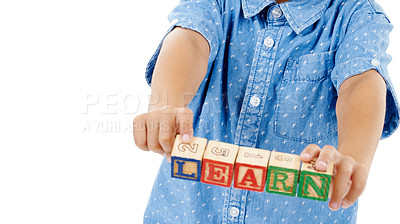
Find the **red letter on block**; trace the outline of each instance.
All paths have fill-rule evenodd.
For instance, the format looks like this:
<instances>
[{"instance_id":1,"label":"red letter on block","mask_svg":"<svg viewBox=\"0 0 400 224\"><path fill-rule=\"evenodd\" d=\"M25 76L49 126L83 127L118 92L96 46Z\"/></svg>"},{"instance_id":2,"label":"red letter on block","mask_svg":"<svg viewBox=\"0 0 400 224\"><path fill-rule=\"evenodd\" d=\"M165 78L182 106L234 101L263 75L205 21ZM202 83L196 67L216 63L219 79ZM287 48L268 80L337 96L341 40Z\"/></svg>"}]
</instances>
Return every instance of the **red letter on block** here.
<instances>
[{"instance_id":1,"label":"red letter on block","mask_svg":"<svg viewBox=\"0 0 400 224\"><path fill-rule=\"evenodd\" d=\"M225 178L227 177L227 173L226 172L227 168L228 167L215 164L209 163L208 166L209 170L209 174L207 178L208 181L220 182L225 183Z\"/></svg>"},{"instance_id":2,"label":"red letter on block","mask_svg":"<svg viewBox=\"0 0 400 224\"><path fill-rule=\"evenodd\" d=\"M248 190L263 192L264 190L266 174L266 169L265 167L255 166L247 164L243 164L237 163L235 167L235 174L234 187L237 188Z\"/></svg>"},{"instance_id":3,"label":"red letter on block","mask_svg":"<svg viewBox=\"0 0 400 224\"><path fill-rule=\"evenodd\" d=\"M256 178L253 170L251 169L247 169L246 173L245 173L243 178L241 182L238 184L243 185L247 185L247 182L249 182L250 186L253 187L257 187L255 188L260 187L257 184Z\"/></svg>"},{"instance_id":4,"label":"red letter on block","mask_svg":"<svg viewBox=\"0 0 400 224\"><path fill-rule=\"evenodd\" d=\"M216 161L203 159L203 166L201 178L201 182L205 183L210 184L227 187L230 187L233 177L233 165L227 163Z\"/></svg>"}]
</instances>

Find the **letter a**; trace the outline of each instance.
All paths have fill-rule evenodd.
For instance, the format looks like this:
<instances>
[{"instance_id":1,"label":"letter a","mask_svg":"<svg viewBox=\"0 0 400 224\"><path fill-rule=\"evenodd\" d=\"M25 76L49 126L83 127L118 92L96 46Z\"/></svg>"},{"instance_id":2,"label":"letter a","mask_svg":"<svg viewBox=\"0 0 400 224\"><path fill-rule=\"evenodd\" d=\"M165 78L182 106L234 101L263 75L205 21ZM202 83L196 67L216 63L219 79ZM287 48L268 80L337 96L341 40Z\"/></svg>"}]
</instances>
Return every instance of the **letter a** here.
<instances>
[{"instance_id":1,"label":"letter a","mask_svg":"<svg viewBox=\"0 0 400 224\"><path fill-rule=\"evenodd\" d=\"M258 186L257 182L253 169L247 169L247 170L244 176L243 177L242 181L238 184L241 185L247 185L247 182L250 182L250 186L254 187L259 188L259 184Z\"/></svg>"}]
</instances>

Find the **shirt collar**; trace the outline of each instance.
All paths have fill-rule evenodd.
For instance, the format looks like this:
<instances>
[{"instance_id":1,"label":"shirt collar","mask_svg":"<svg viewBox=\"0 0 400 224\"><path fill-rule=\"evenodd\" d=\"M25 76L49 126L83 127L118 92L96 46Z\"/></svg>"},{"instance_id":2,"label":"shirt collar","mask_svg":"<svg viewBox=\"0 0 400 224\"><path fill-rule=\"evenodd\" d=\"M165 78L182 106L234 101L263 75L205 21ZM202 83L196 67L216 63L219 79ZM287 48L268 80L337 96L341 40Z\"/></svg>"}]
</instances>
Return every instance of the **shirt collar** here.
<instances>
[{"instance_id":1,"label":"shirt collar","mask_svg":"<svg viewBox=\"0 0 400 224\"><path fill-rule=\"evenodd\" d=\"M298 34L302 32L306 28L314 23L319 20L326 10L331 1L332 0L292 0L279 4L279 5L286 19L293 30ZM276 0L242 0L242 7L245 18L249 18L254 16L258 14L266 7L272 4L276 4Z\"/></svg>"}]
</instances>

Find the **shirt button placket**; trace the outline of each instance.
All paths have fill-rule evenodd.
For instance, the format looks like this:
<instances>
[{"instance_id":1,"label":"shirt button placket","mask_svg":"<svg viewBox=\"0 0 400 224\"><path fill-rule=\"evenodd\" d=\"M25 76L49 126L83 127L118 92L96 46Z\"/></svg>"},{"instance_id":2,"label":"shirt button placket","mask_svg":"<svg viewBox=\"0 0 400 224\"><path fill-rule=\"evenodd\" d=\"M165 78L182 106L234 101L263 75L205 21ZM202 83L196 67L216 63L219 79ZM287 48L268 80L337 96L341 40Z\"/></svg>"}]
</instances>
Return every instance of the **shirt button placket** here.
<instances>
[{"instance_id":1,"label":"shirt button placket","mask_svg":"<svg viewBox=\"0 0 400 224\"><path fill-rule=\"evenodd\" d=\"M274 60L276 49L273 47L279 43L281 32L278 32L283 28L279 26L272 26L267 29L263 30L258 38L255 59L258 63L253 63L252 73L250 75L249 81L247 85L245 101L242 108L244 112L240 114L236 136L235 140L235 144L253 147L256 145L258 132L260 126L261 118L259 115L264 108L265 96L270 83L264 81L268 78L272 71L271 60ZM252 192L231 187L231 188L227 190L227 198L224 210L224 223L229 224L241 224L245 222L246 204L251 193Z\"/></svg>"}]
</instances>

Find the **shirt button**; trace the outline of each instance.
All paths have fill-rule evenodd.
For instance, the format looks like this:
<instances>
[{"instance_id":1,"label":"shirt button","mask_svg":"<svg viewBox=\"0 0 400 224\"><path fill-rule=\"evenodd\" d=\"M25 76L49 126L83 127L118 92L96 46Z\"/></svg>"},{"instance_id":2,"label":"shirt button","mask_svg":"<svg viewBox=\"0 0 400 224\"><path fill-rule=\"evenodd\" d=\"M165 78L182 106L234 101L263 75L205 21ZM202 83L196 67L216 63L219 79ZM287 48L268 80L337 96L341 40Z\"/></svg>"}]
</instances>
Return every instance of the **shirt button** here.
<instances>
[{"instance_id":1,"label":"shirt button","mask_svg":"<svg viewBox=\"0 0 400 224\"><path fill-rule=\"evenodd\" d=\"M376 59L372 59L374 60L371 60L371 64L374 66L379 66L380 62Z\"/></svg>"},{"instance_id":2,"label":"shirt button","mask_svg":"<svg viewBox=\"0 0 400 224\"><path fill-rule=\"evenodd\" d=\"M273 17L276 19L280 18L282 16L282 12L280 8L277 7L275 8L271 11Z\"/></svg>"},{"instance_id":3,"label":"shirt button","mask_svg":"<svg viewBox=\"0 0 400 224\"><path fill-rule=\"evenodd\" d=\"M258 96L253 96L252 98L251 96L250 103L251 105L255 107L257 107L260 103L261 100L260 99Z\"/></svg>"},{"instance_id":4,"label":"shirt button","mask_svg":"<svg viewBox=\"0 0 400 224\"><path fill-rule=\"evenodd\" d=\"M175 18L175 20L174 18L171 22L171 25L176 25L179 21L179 20Z\"/></svg>"},{"instance_id":5,"label":"shirt button","mask_svg":"<svg viewBox=\"0 0 400 224\"><path fill-rule=\"evenodd\" d=\"M264 44L265 46L269 48L273 46L274 45L274 41L271 37L267 37L266 39L265 37Z\"/></svg>"},{"instance_id":6,"label":"shirt button","mask_svg":"<svg viewBox=\"0 0 400 224\"><path fill-rule=\"evenodd\" d=\"M239 214L239 209L236 207L231 207L229 210L229 212L230 216L235 217L237 217Z\"/></svg>"}]
</instances>

